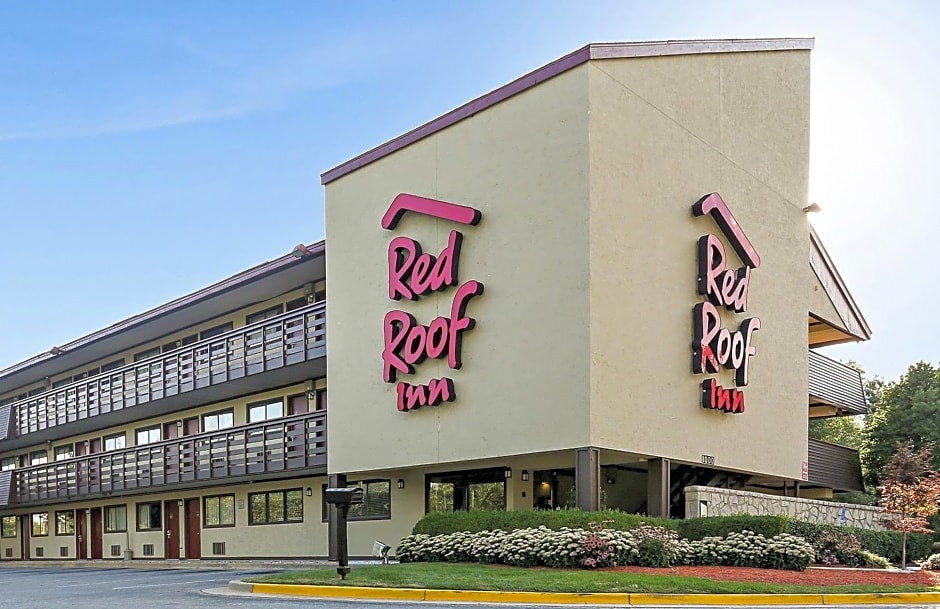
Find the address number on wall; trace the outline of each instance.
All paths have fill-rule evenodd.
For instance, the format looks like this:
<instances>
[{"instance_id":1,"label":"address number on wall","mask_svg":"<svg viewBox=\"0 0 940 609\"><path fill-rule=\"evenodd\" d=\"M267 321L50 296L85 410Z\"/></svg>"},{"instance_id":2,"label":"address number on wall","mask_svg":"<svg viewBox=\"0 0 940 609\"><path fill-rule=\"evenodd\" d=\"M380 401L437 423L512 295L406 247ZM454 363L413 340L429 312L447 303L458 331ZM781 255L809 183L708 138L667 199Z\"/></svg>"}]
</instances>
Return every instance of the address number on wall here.
<instances>
[{"instance_id":1,"label":"address number on wall","mask_svg":"<svg viewBox=\"0 0 940 609\"><path fill-rule=\"evenodd\" d=\"M701 457L701 460L702 464L710 465L714 465L715 463L715 457L710 455L705 455L704 453Z\"/></svg>"}]
</instances>

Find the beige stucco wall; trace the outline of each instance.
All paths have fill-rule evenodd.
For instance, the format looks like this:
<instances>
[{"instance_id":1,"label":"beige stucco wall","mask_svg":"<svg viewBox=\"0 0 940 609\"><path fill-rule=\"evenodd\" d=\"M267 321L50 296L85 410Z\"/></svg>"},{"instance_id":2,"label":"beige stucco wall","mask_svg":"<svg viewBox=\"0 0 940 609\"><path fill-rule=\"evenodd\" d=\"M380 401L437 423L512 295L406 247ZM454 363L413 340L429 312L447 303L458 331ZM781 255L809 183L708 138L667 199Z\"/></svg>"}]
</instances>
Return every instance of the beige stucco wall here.
<instances>
[{"instance_id":1,"label":"beige stucco wall","mask_svg":"<svg viewBox=\"0 0 940 609\"><path fill-rule=\"evenodd\" d=\"M588 446L695 463L708 454L723 468L799 479L806 456L807 316L811 278L807 273L809 230L804 212L808 180L809 52L798 51L700 55L595 61L567 72L326 185L326 224L331 253L328 260L331 403L329 466L333 472L365 471ZM438 360L422 363L414 376L400 375L401 381L420 382L446 375L456 380L456 402L407 414L396 412L394 386L381 381L382 318L390 308L405 309L423 323L449 311L454 289L402 304L387 299L386 245L397 234L416 238L427 252L439 253L453 224L408 213L394 233L381 230L378 219L400 191L477 207L484 215L478 227L465 227L459 280L479 279L487 288L468 308L478 327L464 334L464 369L453 372ZM723 325L736 329L746 317L759 316L744 415L731 415L700 409L700 384L708 376L691 374L692 308L704 299L696 294L696 241L702 234L722 234L710 217L693 218L689 210L697 199L713 190L721 193L763 259L751 276L748 314L723 313ZM713 375L725 388L734 386L732 370ZM732 265L742 265L722 235Z\"/></svg>"},{"instance_id":2,"label":"beige stucco wall","mask_svg":"<svg viewBox=\"0 0 940 609\"><path fill-rule=\"evenodd\" d=\"M804 212L808 178L809 52L705 54L700 55L602 61L590 64L591 225L591 445L654 455L695 463L705 454L714 456L718 467L798 478L806 455L807 419L807 346L806 342L808 227ZM692 217L691 205L708 192L720 192L761 257L761 267L752 271L747 314L731 314L722 308L723 326L736 330L745 318L759 316L762 326L753 339L758 353L750 360L750 382L745 391L747 411L737 416L700 408L700 383L709 376L691 374L692 309L703 298L696 293L696 241L708 233L720 236L735 268L742 264L711 217ZM725 388L734 386L733 370L712 376Z\"/></svg>"},{"instance_id":3,"label":"beige stucco wall","mask_svg":"<svg viewBox=\"0 0 940 609\"><path fill-rule=\"evenodd\" d=\"M326 186L326 231L330 246L327 260L330 403L328 462L332 472L351 472L460 461L586 445L588 438L587 83L587 67L583 65L340 179ZM388 298L387 244L397 235L418 239L424 251L439 254L452 228L459 228L465 235L459 268L459 282L475 279L485 284L485 293L471 300L466 314L477 320L476 328L463 334L463 369L451 371L442 360L424 361L413 375L400 375L399 379L417 384L446 375L454 378L457 398L453 403L408 413L396 411L395 385L382 382L383 317L388 310L401 307L426 325L439 314L448 316L456 288L422 297L418 302L396 303ZM406 214L395 232L383 230L379 222L395 195L404 192L466 205L482 211L480 225L464 227L414 214Z\"/></svg>"},{"instance_id":4,"label":"beige stucco wall","mask_svg":"<svg viewBox=\"0 0 940 609\"><path fill-rule=\"evenodd\" d=\"M15 538L0 538L0 561L9 560L19 560L22 558L21 545L21 540L17 537Z\"/></svg>"}]
</instances>

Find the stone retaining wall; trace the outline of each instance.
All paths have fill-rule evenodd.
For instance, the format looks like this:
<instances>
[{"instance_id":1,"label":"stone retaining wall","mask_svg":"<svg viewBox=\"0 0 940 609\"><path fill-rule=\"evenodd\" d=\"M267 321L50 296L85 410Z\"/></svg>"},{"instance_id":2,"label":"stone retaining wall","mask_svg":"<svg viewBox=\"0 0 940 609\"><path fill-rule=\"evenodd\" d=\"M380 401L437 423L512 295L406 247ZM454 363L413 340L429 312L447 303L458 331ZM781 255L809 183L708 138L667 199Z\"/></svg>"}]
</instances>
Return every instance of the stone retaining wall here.
<instances>
[{"instance_id":1,"label":"stone retaining wall","mask_svg":"<svg viewBox=\"0 0 940 609\"><path fill-rule=\"evenodd\" d=\"M737 490L712 487L690 486L685 489L686 518L709 516L725 516L745 514L758 515L784 515L802 521L850 526L876 530L883 530L882 520L885 516L884 509L879 507L780 496Z\"/></svg>"}]
</instances>

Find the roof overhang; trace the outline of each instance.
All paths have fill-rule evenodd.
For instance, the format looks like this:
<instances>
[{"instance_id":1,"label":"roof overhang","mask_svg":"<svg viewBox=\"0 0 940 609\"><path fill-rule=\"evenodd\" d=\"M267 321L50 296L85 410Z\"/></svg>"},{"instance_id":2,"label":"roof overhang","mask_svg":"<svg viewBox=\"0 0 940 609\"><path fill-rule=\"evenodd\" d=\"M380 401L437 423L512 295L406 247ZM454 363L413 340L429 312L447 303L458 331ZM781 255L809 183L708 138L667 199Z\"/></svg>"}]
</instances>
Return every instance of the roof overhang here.
<instances>
[{"instance_id":1,"label":"roof overhang","mask_svg":"<svg viewBox=\"0 0 940 609\"><path fill-rule=\"evenodd\" d=\"M824 319L813 313L808 314L808 339L810 347L818 347L849 342L870 340L872 333L870 327L838 271L815 230L810 227L810 265L824 291L833 305L839 319Z\"/></svg>"}]
</instances>

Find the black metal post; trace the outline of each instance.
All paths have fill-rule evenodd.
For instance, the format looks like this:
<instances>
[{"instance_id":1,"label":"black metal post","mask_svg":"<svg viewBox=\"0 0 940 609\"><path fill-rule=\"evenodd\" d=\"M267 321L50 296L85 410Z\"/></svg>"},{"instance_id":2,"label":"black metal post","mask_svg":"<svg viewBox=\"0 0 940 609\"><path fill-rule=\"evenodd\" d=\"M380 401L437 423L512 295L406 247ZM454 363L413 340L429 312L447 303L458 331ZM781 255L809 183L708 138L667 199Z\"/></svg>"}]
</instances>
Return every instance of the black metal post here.
<instances>
[{"instance_id":1,"label":"black metal post","mask_svg":"<svg viewBox=\"0 0 940 609\"><path fill-rule=\"evenodd\" d=\"M338 561L337 572L344 581L351 570L349 566L347 529L347 517L350 506L348 505L336 506L337 524L336 530L337 552L337 559Z\"/></svg>"},{"instance_id":2,"label":"black metal post","mask_svg":"<svg viewBox=\"0 0 940 609\"><path fill-rule=\"evenodd\" d=\"M328 503L328 556L329 560L338 560L338 555L339 519L339 513L340 509L335 503ZM346 487L347 481L346 475L342 474L333 474L328 477L328 486L331 488L341 488ZM345 530L345 524L342 528Z\"/></svg>"}]
</instances>

